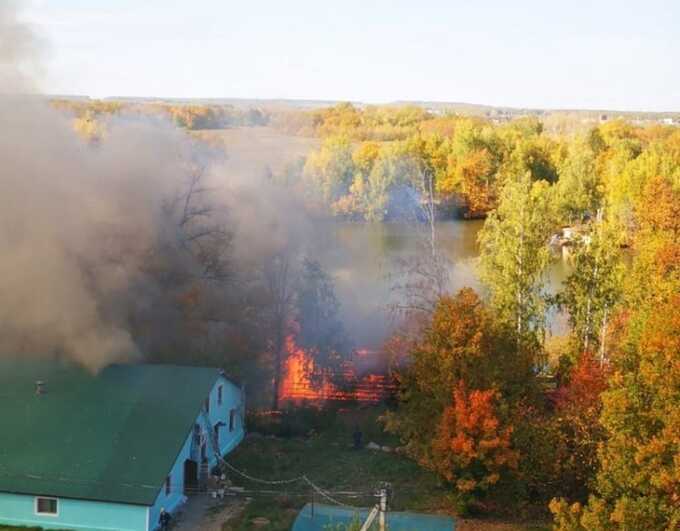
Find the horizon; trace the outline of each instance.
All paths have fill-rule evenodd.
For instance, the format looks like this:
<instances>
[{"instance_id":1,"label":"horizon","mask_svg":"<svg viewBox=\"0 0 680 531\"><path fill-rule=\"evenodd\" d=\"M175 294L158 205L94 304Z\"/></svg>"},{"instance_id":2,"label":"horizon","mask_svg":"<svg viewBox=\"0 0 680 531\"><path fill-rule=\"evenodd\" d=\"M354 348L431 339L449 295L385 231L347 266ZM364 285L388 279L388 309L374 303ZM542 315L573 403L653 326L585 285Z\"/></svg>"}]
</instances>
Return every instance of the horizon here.
<instances>
[{"instance_id":1,"label":"horizon","mask_svg":"<svg viewBox=\"0 0 680 531\"><path fill-rule=\"evenodd\" d=\"M536 112L568 113L572 112L595 113L654 114L680 114L680 110L650 110L646 109L634 110L629 110L614 108L592 108L546 107L528 106L524 107L505 105L493 105L482 102L431 100L401 100L370 102L358 100L306 98L244 97L225 96L203 97L186 97L162 95L138 96L134 95L126 96L118 96L114 95L99 97L83 94L39 93L38 96L54 99L84 99L94 101L98 100L105 101L145 100L175 102L206 102L210 104L218 105L222 102L269 102L326 104L330 106L345 103L356 105L374 106L378 107L383 106L418 105L465 106L494 109Z\"/></svg>"}]
</instances>

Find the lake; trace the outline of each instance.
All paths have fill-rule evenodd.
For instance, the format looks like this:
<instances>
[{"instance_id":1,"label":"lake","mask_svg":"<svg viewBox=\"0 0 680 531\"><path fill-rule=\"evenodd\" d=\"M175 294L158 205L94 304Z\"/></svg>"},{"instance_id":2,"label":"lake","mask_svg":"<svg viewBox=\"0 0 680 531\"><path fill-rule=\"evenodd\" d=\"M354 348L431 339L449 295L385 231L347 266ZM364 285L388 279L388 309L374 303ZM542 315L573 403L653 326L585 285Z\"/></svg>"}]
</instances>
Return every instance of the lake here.
<instances>
[{"instance_id":1,"label":"lake","mask_svg":"<svg viewBox=\"0 0 680 531\"><path fill-rule=\"evenodd\" d=\"M316 250L319 254L315 257L334 278L337 295L342 305L341 311L344 323L357 345L372 348L379 347L395 325L388 308L388 303L397 301L394 289L395 277L399 272L397 260L412 256L421 251L429 235L429 225L394 223L319 223L317 227ZM436 228L438 247L446 256L450 263L448 278L449 288L453 293L466 285L482 292L477 272L479 257L478 234L483 225L483 220L448 220L437 223ZM568 264L557 256L553 261L547 275L548 290L553 291L559 287L568 274ZM553 314L549 318L552 333L564 333L567 325L564 315Z\"/></svg>"}]
</instances>

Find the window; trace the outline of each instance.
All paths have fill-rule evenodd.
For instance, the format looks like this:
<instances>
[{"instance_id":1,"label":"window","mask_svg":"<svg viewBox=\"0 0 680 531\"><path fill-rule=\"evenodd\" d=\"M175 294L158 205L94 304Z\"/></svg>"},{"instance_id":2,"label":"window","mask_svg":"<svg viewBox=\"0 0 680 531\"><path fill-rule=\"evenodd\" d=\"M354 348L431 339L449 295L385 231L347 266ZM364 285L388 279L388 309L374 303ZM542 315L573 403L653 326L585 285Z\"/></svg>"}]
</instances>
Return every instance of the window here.
<instances>
[{"instance_id":1,"label":"window","mask_svg":"<svg viewBox=\"0 0 680 531\"><path fill-rule=\"evenodd\" d=\"M223 402L223 387L224 386L220 385L217 390L217 398L218 406L221 406Z\"/></svg>"},{"instance_id":2,"label":"window","mask_svg":"<svg viewBox=\"0 0 680 531\"><path fill-rule=\"evenodd\" d=\"M166 496L170 495L171 491L171 476L167 476L165 482L165 492Z\"/></svg>"},{"instance_id":3,"label":"window","mask_svg":"<svg viewBox=\"0 0 680 531\"><path fill-rule=\"evenodd\" d=\"M229 430L230 432L234 430L235 424L235 416L236 410L231 408L229 416Z\"/></svg>"},{"instance_id":4,"label":"window","mask_svg":"<svg viewBox=\"0 0 680 531\"><path fill-rule=\"evenodd\" d=\"M56 498L36 497L35 500L35 512L39 515L58 516L58 501Z\"/></svg>"},{"instance_id":5,"label":"window","mask_svg":"<svg viewBox=\"0 0 680 531\"><path fill-rule=\"evenodd\" d=\"M210 399L209 397L205 399L204 404L204 411L207 413L209 413L210 409Z\"/></svg>"},{"instance_id":6,"label":"window","mask_svg":"<svg viewBox=\"0 0 680 531\"><path fill-rule=\"evenodd\" d=\"M217 444L218 448L219 447L220 429L220 423L218 423L218 424L214 426L214 430L215 440Z\"/></svg>"}]
</instances>

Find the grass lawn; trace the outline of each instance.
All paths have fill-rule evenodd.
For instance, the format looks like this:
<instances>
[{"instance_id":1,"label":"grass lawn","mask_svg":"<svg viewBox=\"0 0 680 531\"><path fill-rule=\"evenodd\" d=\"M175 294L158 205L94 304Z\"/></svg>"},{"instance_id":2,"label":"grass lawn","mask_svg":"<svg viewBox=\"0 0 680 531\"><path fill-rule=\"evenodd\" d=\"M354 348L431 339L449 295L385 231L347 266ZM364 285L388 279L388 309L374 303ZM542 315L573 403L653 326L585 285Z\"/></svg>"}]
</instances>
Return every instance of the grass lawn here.
<instances>
[{"instance_id":1,"label":"grass lawn","mask_svg":"<svg viewBox=\"0 0 680 531\"><path fill-rule=\"evenodd\" d=\"M359 409L339 414L332 426L308 438L277 438L261 436L250 436L227 458L229 463L252 476L273 480L293 478L305 474L319 487L338 494L333 496L349 505L366 507L374 505L376 500L372 494L382 481L389 482L392 488L391 509L433 513L450 513L453 502L450 488L442 484L437 476L421 468L410 460L397 454L381 451L352 449L352 432L358 424L364 434L364 443L372 442L393 447L398 443L391 436L384 434L376 421L377 411ZM252 498L241 514L224 525L222 531L244 531L254 529L273 531L289 531L299 509L313 499L312 490L302 482L291 485L270 486L258 484L230 473L230 479L246 490L246 495ZM459 522L457 531L537 531L549 528L502 521L473 519ZM258 517L266 519L271 523L259 526L253 520ZM344 492L357 492L356 496L345 495ZM325 501L316 494L316 503Z\"/></svg>"}]
</instances>

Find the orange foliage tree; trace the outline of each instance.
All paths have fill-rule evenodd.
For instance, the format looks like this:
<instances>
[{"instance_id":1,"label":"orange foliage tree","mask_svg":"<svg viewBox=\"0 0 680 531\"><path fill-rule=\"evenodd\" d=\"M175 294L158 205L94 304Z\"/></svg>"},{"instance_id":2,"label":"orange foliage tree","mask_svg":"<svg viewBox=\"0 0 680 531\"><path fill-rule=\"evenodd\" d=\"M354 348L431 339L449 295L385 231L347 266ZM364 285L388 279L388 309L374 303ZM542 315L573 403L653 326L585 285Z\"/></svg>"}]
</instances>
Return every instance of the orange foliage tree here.
<instances>
[{"instance_id":1,"label":"orange foliage tree","mask_svg":"<svg viewBox=\"0 0 680 531\"><path fill-rule=\"evenodd\" d=\"M499 393L493 389L485 390L469 390L461 379L453 392L452 404L446 407L439 422L438 431L433 442L433 468L462 492L470 492L474 490L485 490L497 483L503 470L517 468L519 453L511 447L512 427L502 425L497 413L495 403L500 397Z\"/></svg>"},{"instance_id":2,"label":"orange foliage tree","mask_svg":"<svg viewBox=\"0 0 680 531\"><path fill-rule=\"evenodd\" d=\"M482 493L500 479L504 471L509 473L517 466L519 454L512 446L513 429L510 425L510 410L531 394L535 380L531 368L531 358L517 351L512 331L497 322L473 289L465 288L453 296L444 296L438 302L431 317L418 337L399 344L408 348L408 357L397 373L399 385L399 407L384 417L387 429L400 436L410 457L438 473L466 496Z\"/></svg>"},{"instance_id":3,"label":"orange foliage tree","mask_svg":"<svg viewBox=\"0 0 680 531\"><path fill-rule=\"evenodd\" d=\"M602 407L601 394L606 388L606 368L596 361L590 353L583 353L572 370L568 382L557 389L553 396L555 408L550 427L553 431L555 452L555 468L551 473L561 482L561 491L579 497L583 497L589 482L597 469L597 449L604 437L604 431L599 422Z\"/></svg>"}]
</instances>

